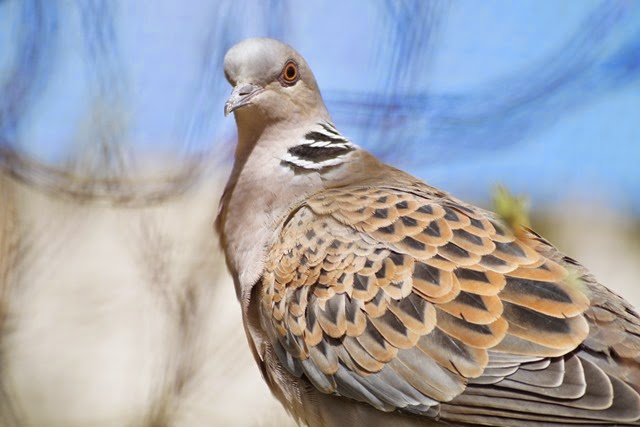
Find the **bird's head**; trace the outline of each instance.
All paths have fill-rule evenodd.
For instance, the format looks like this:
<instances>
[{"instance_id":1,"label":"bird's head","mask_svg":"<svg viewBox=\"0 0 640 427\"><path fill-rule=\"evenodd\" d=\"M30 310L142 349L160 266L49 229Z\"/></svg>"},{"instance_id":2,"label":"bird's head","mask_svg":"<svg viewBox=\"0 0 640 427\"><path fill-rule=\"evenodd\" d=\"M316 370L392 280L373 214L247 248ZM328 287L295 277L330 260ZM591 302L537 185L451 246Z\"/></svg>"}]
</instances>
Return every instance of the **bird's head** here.
<instances>
[{"instance_id":1,"label":"bird's head","mask_svg":"<svg viewBox=\"0 0 640 427\"><path fill-rule=\"evenodd\" d=\"M232 93L225 104L224 110L225 116L234 111L237 120L276 122L284 120L291 121L298 121L302 118L323 116L327 115L316 81L308 65L301 55L288 45L273 39L265 38L251 38L238 43L227 52L224 59L224 70L226 78L233 87Z\"/></svg>"}]
</instances>

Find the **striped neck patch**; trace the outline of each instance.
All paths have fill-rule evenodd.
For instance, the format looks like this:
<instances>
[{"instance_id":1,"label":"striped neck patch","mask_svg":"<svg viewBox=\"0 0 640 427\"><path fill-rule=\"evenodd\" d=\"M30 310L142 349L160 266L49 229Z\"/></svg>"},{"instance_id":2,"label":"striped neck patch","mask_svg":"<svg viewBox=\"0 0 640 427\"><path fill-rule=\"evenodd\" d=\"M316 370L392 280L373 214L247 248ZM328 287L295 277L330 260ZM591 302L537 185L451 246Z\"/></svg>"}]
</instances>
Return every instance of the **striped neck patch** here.
<instances>
[{"instance_id":1,"label":"striped neck patch","mask_svg":"<svg viewBox=\"0 0 640 427\"><path fill-rule=\"evenodd\" d=\"M339 165L345 162L347 153L348 154L358 148L336 130L332 123L324 122L315 125L310 131L305 134L303 139L299 144L289 148L282 162L290 167L317 171L322 169Z\"/></svg>"}]
</instances>

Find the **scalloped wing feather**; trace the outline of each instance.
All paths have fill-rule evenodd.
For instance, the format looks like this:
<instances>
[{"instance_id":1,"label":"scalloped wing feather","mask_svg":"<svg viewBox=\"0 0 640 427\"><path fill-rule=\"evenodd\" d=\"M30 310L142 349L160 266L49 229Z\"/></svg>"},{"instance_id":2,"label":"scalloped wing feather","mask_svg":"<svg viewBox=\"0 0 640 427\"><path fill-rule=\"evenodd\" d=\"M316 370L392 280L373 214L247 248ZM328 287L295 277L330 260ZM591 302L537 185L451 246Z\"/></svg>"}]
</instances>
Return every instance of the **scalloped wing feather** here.
<instances>
[{"instance_id":1,"label":"scalloped wing feather","mask_svg":"<svg viewBox=\"0 0 640 427\"><path fill-rule=\"evenodd\" d=\"M554 257L549 244L531 232L516 237L505 225L488 213L445 197L432 197L425 188L418 192L392 188L346 187L324 191L305 202L289 219L269 254L261 285L261 320L283 365L295 376L305 375L318 390L365 402L383 411L403 410L458 422L510 422L520 418L538 422L566 422L574 418L589 422L635 423L640 417L640 398L637 384L638 366L631 366L621 379L616 366L600 368L599 356L583 352L583 343L593 341L590 348L595 350L607 338L594 339L593 332L606 334L607 326L619 320L604 309L591 307L589 287L576 286L566 265ZM629 339L619 325L608 347L638 360L640 339ZM524 404L537 406L536 414L528 418L516 409ZM637 317L628 314L631 323L638 324Z\"/></svg>"}]
</instances>

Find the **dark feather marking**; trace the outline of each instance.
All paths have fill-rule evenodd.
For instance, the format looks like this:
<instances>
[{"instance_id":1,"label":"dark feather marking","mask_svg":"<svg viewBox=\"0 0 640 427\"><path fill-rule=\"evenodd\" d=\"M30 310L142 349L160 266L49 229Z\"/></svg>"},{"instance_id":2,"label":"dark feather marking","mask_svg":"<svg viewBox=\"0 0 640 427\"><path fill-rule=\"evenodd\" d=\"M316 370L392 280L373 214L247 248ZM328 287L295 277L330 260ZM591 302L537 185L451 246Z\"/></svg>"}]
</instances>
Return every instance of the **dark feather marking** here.
<instances>
[{"instance_id":1,"label":"dark feather marking","mask_svg":"<svg viewBox=\"0 0 640 427\"><path fill-rule=\"evenodd\" d=\"M441 250L447 253L451 254L455 256L467 258L469 257L469 252L462 248L461 248L453 243L450 242L441 248Z\"/></svg>"},{"instance_id":2,"label":"dark feather marking","mask_svg":"<svg viewBox=\"0 0 640 427\"><path fill-rule=\"evenodd\" d=\"M478 246L482 246L483 244L482 238L467 231L462 229L458 229L453 231L454 235L473 244Z\"/></svg>"},{"instance_id":3,"label":"dark feather marking","mask_svg":"<svg viewBox=\"0 0 640 427\"><path fill-rule=\"evenodd\" d=\"M342 144L348 141L342 137L329 135L316 131L312 131L305 134L304 139L311 141L320 141L325 142L338 143Z\"/></svg>"},{"instance_id":4,"label":"dark feather marking","mask_svg":"<svg viewBox=\"0 0 640 427\"><path fill-rule=\"evenodd\" d=\"M299 287L296 291L293 292L293 296L292 301L293 303L298 305L301 303L302 291L303 287Z\"/></svg>"},{"instance_id":5,"label":"dark feather marking","mask_svg":"<svg viewBox=\"0 0 640 427\"><path fill-rule=\"evenodd\" d=\"M376 343L382 347L387 348L388 344L385 339L374 326L370 321L367 321L367 324L365 328L365 332L363 332L367 334L372 338L373 338Z\"/></svg>"},{"instance_id":6,"label":"dark feather marking","mask_svg":"<svg viewBox=\"0 0 640 427\"><path fill-rule=\"evenodd\" d=\"M453 210L447 207L445 207L445 211L446 213L444 217L446 219L450 221L457 222L459 221L459 217L457 213Z\"/></svg>"},{"instance_id":7,"label":"dark feather marking","mask_svg":"<svg viewBox=\"0 0 640 427\"><path fill-rule=\"evenodd\" d=\"M460 303L471 307L485 311L489 311L482 297L474 294L463 291L461 291L455 300Z\"/></svg>"},{"instance_id":8,"label":"dark feather marking","mask_svg":"<svg viewBox=\"0 0 640 427\"><path fill-rule=\"evenodd\" d=\"M505 236L506 233L505 232L501 225L499 225L495 222L492 222L492 224L495 230L496 234L500 235L501 236Z\"/></svg>"},{"instance_id":9,"label":"dark feather marking","mask_svg":"<svg viewBox=\"0 0 640 427\"><path fill-rule=\"evenodd\" d=\"M405 325L388 309L380 319L387 325L393 329L393 330L406 336L407 334L407 329Z\"/></svg>"},{"instance_id":10,"label":"dark feather marking","mask_svg":"<svg viewBox=\"0 0 640 427\"><path fill-rule=\"evenodd\" d=\"M424 324L424 309L425 305L429 303L425 300L412 292L409 296L398 301L397 306L406 314Z\"/></svg>"},{"instance_id":11,"label":"dark feather marking","mask_svg":"<svg viewBox=\"0 0 640 427\"><path fill-rule=\"evenodd\" d=\"M456 327L465 328L482 335L494 335L489 325L481 325L468 322L462 319L457 318L454 316L444 313L439 312L439 315L442 314L450 317L452 323L454 323L458 326L454 326Z\"/></svg>"},{"instance_id":12,"label":"dark feather marking","mask_svg":"<svg viewBox=\"0 0 640 427\"><path fill-rule=\"evenodd\" d=\"M306 311L306 317L305 315L307 327L310 330L312 330L314 325L317 323L317 319L315 310L309 309L307 310ZM310 306L316 303L316 297L314 296L313 295L309 301Z\"/></svg>"},{"instance_id":13,"label":"dark feather marking","mask_svg":"<svg viewBox=\"0 0 640 427\"><path fill-rule=\"evenodd\" d=\"M358 310L360 310L359 306L355 303L355 301L348 297L347 298L345 302L346 309L345 313L347 321L351 323L355 323L356 314Z\"/></svg>"},{"instance_id":14,"label":"dark feather marking","mask_svg":"<svg viewBox=\"0 0 640 427\"><path fill-rule=\"evenodd\" d=\"M554 283L540 281L528 279L509 277L507 275L505 291L508 289L517 294L528 294L540 298L568 304L573 302L570 296L560 287Z\"/></svg>"},{"instance_id":15,"label":"dark feather marking","mask_svg":"<svg viewBox=\"0 0 640 427\"><path fill-rule=\"evenodd\" d=\"M571 332L571 325L563 318L555 318L525 307L510 303L504 302L504 306L503 317L509 321L527 329L532 329L544 332L567 334Z\"/></svg>"},{"instance_id":16,"label":"dark feather marking","mask_svg":"<svg viewBox=\"0 0 640 427\"><path fill-rule=\"evenodd\" d=\"M485 283L490 285L490 282L486 275L486 273L484 272L461 268L455 270L456 276L460 279L467 280L471 280Z\"/></svg>"},{"instance_id":17,"label":"dark feather marking","mask_svg":"<svg viewBox=\"0 0 640 427\"><path fill-rule=\"evenodd\" d=\"M433 213L433 207L430 205L423 205L418 208L417 211L418 212L430 215L434 214Z\"/></svg>"},{"instance_id":18,"label":"dark feather marking","mask_svg":"<svg viewBox=\"0 0 640 427\"><path fill-rule=\"evenodd\" d=\"M330 346L328 344L325 340L321 340L315 347L320 353L326 357L329 355Z\"/></svg>"},{"instance_id":19,"label":"dark feather marking","mask_svg":"<svg viewBox=\"0 0 640 427\"><path fill-rule=\"evenodd\" d=\"M442 347L448 352L459 355L463 358L469 360L474 360L471 354L469 351L469 347L456 338L450 336L442 331L437 327L427 336L432 340Z\"/></svg>"},{"instance_id":20,"label":"dark feather marking","mask_svg":"<svg viewBox=\"0 0 640 427\"><path fill-rule=\"evenodd\" d=\"M473 213L475 212L471 209L465 206L463 206L459 204L449 204L446 206L452 209L460 211L461 213L465 213L471 215L475 214Z\"/></svg>"},{"instance_id":21,"label":"dark feather marking","mask_svg":"<svg viewBox=\"0 0 640 427\"><path fill-rule=\"evenodd\" d=\"M385 249L383 248L377 248L374 250L374 254L379 255L381 255L384 251L385 253Z\"/></svg>"},{"instance_id":22,"label":"dark feather marking","mask_svg":"<svg viewBox=\"0 0 640 427\"><path fill-rule=\"evenodd\" d=\"M384 299L384 296L385 294L383 290L384 289L379 289L375 296L372 298L370 302L378 308Z\"/></svg>"},{"instance_id":23,"label":"dark feather marking","mask_svg":"<svg viewBox=\"0 0 640 427\"><path fill-rule=\"evenodd\" d=\"M336 130L324 123L319 123L321 127L327 131L328 132L338 136L341 136Z\"/></svg>"},{"instance_id":24,"label":"dark feather marking","mask_svg":"<svg viewBox=\"0 0 640 427\"><path fill-rule=\"evenodd\" d=\"M368 278L364 276L358 275L360 274L355 274L354 277L354 285L353 283L354 289L364 291L368 289Z\"/></svg>"},{"instance_id":25,"label":"dark feather marking","mask_svg":"<svg viewBox=\"0 0 640 427\"><path fill-rule=\"evenodd\" d=\"M492 255L486 255L482 257L480 264L485 264L491 266L502 266L506 265L506 262Z\"/></svg>"},{"instance_id":26,"label":"dark feather marking","mask_svg":"<svg viewBox=\"0 0 640 427\"><path fill-rule=\"evenodd\" d=\"M384 262L383 262L380 269L375 273L375 276L378 278L384 278L386 274L386 266Z\"/></svg>"},{"instance_id":27,"label":"dark feather marking","mask_svg":"<svg viewBox=\"0 0 640 427\"><path fill-rule=\"evenodd\" d=\"M496 249L499 251L504 253L513 255L519 257L526 257L524 250L518 245L513 242L508 243L496 242L495 241Z\"/></svg>"},{"instance_id":28,"label":"dark feather marking","mask_svg":"<svg viewBox=\"0 0 640 427\"><path fill-rule=\"evenodd\" d=\"M470 217L471 225L476 228L483 230L485 230L483 223L481 221L474 218Z\"/></svg>"},{"instance_id":29,"label":"dark feather marking","mask_svg":"<svg viewBox=\"0 0 640 427\"><path fill-rule=\"evenodd\" d=\"M417 220L414 219L414 218L406 216L402 216L401 218L402 222L405 226L411 227L415 227L417 224Z\"/></svg>"},{"instance_id":30,"label":"dark feather marking","mask_svg":"<svg viewBox=\"0 0 640 427\"><path fill-rule=\"evenodd\" d=\"M332 324L336 325L338 322L338 315L343 302L341 297L337 296L327 300L326 304L325 309L326 318L331 321Z\"/></svg>"},{"instance_id":31,"label":"dark feather marking","mask_svg":"<svg viewBox=\"0 0 640 427\"><path fill-rule=\"evenodd\" d=\"M395 205L397 209L406 209L408 208L408 204L407 201L403 201L396 203L396 205Z\"/></svg>"},{"instance_id":32,"label":"dark feather marking","mask_svg":"<svg viewBox=\"0 0 640 427\"><path fill-rule=\"evenodd\" d=\"M288 153L300 159L317 163L332 159L350 152L355 149L351 146L337 146L313 147L307 144L302 144L289 148Z\"/></svg>"},{"instance_id":33,"label":"dark feather marking","mask_svg":"<svg viewBox=\"0 0 640 427\"><path fill-rule=\"evenodd\" d=\"M297 377L301 377L303 372L302 367L299 360L294 358L288 351L284 349L282 344L279 340L274 346L274 349L279 360L293 375Z\"/></svg>"},{"instance_id":34,"label":"dark feather marking","mask_svg":"<svg viewBox=\"0 0 640 427\"><path fill-rule=\"evenodd\" d=\"M404 255L392 251L391 253L390 251L389 258L392 260L395 265L402 265L404 262Z\"/></svg>"},{"instance_id":35,"label":"dark feather marking","mask_svg":"<svg viewBox=\"0 0 640 427\"><path fill-rule=\"evenodd\" d=\"M567 263L571 264L575 266L579 266L580 265L579 262L572 258L568 256L563 256L562 260Z\"/></svg>"},{"instance_id":36,"label":"dark feather marking","mask_svg":"<svg viewBox=\"0 0 640 427\"><path fill-rule=\"evenodd\" d=\"M438 286L440 285L440 270L437 268L420 262L416 262L414 269L414 277L428 282Z\"/></svg>"},{"instance_id":37,"label":"dark feather marking","mask_svg":"<svg viewBox=\"0 0 640 427\"><path fill-rule=\"evenodd\" d=\"M393 223L389 225L384 227L379 228L378 231L381 231L382 233L389 234L394 234L395 232L395 226Z\"/></svg>"},{"instance_id":38,"label":"dark feather marking","mask_svg":"<svg viewBox=\"0 0 640 427\"><path fill-rule=\"evenodd\" d=\"M434 237L440 237L441 235L441 231L439 226L437 222L436 221L432 221L423 231L424 234Z\"/></svg>"},{"instance_id":39,"label":"dark feather marking","mask_svg":"<svg viewBox=\"0 0 640 427\"><path fill-rule=\"evenodd\" d=\"M386 208L380 208L375 210L373 217L381 219L386 219L388 216L388 209Z\"/></svg>"},{"instance_id":40,"label":"dark feather marking","mask_svg":"<svg viewBox=\"0 0 640 427\"><path fill-rule=\"evenodd\" d=\"M426 246L425 244L411 237L406 237L401 241L405 244L414 249L419 250L425 250Z\"/></svg>"}]
</instances>

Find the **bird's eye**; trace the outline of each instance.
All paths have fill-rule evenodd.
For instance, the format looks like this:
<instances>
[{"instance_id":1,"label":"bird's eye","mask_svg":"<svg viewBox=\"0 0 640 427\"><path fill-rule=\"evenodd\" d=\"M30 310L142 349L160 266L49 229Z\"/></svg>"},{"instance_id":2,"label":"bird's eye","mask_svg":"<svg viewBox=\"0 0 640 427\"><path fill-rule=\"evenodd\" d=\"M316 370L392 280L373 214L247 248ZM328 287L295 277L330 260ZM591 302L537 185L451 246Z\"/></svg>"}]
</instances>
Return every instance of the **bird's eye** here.
<instances>
[{"instance_id":1,"label":"bird's eye","mask_svg":"<svg viewBox=\"0 0 640 427\"><path fill-rule=\"evenodd\" d=\"M282 70L279 81L284 85L290 86L294 84L298 81L299 77L298 66L293 60L289 60L285 65Z\"/></svg>"}]
</instances>

